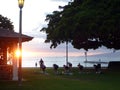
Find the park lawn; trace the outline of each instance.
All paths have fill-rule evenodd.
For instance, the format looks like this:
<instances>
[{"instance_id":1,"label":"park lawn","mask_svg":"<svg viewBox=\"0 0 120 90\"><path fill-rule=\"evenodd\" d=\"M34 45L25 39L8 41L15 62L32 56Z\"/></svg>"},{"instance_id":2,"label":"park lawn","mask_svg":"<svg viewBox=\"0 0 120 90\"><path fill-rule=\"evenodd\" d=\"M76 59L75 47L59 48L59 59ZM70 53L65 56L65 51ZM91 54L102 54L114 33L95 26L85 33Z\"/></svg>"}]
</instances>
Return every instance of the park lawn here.
<instances>
[{"instance_id":1,"label":"park lawn","mask_svg":"<svg viewBox=\"0 0 120 90\"><path fill-rule=\"evenodd\" d=\"M23 75L24 81L22 82L22 86L19 86L17 81L0 81L0 90L120 90L120 72L106 71L103 72L103 74L96 74L95 72L89 71L91 72L78 73L78 71L75 67L73 70L73 75L65 75L61 74L59 75L55 75L51 67L47 69L47 74L41 74L39 68L23 68ZM62 70L61 68L60 73Z\"/></svg>"}]
</instances>

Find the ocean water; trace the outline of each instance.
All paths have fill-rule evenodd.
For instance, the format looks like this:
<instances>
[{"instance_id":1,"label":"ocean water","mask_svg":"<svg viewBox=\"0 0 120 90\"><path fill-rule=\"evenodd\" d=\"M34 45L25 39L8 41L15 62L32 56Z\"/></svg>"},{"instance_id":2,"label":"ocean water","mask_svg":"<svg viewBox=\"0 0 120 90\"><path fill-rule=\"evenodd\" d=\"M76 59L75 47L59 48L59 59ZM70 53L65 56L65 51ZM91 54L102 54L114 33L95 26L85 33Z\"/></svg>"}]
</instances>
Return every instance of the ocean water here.
<instances>
[{"instance_id":1,"label":"ocean water","mask_svg":"<svg viewBox=\"0 0 120 90\"><path fill-rule=\"evenodd\" d=\"M44 62L44 63L46 66L47 67L52 67L54 63L55 64L56 64L60 65L58 66L61 67L66 64L66 58L65 56L61 57L63 56L60 57L56 56L52 57L30 57L32 58L27 57L23 57L22 62L22 67L35 67L35 63L37 62L37 66L39 67L39 60L42 58ZM104 54L91 56L87 56L87 61L96 61L96 62L100 60L103 62L116 61L120 61L120 53L111 53L107 54ZM86 60L85 56L75 56L77 57L71 56L73 57L68 57L68 62L71 62L73 66L73 67L77 67L78 63L79 63L85 67L93 67L94 64L92 63L84 63L85 59ZM109 65L107 64L101 64L101 66L106 67Z\"/></svg>"}]
</instances>

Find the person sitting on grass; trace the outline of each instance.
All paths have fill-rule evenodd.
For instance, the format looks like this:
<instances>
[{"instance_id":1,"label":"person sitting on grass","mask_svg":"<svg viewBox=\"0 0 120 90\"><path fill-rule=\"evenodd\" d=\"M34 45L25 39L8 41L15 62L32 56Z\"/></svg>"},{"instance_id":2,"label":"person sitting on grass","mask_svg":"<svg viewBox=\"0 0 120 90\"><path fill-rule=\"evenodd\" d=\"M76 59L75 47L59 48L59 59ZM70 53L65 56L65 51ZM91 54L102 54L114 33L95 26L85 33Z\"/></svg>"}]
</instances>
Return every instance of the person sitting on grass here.
<instances>
[{"instance_id":1,"label":"person sitting on grass","mask_svg":"<svg viewBox=\"0 0 120 90\"><path fill-rule=\"evenodd\" d=\"M58 74L58 70L59 66L57 64L53 64L53 67L55 74Z\"/></svg>"},{"instance_id":2,"label":"person sitting on grass","mask_svg":"<svg viewBox=\"0 0 120 90\"><path fill-rule=\"evenodd\" d=\"M101 73L101 64L96 64L98 65L94 65L95 71L97 73Z\"/></svg>"},{"instance_id":3,"label":"person sitting on grass","mask_svg":"<svg viewBox=\"0 0 120 90\"><path fill-rule=\"evenodd\" d=\"M67 65L63 65L64 71L63 70L62 74L71 75L72 75L74 74L70 72L70 67Z\"/></svg>"},{"instance_id":4,"label":"person sitting on grass","mask_svg":"<svg viewBox=\"0 0 120 90\"><path fill-rule=\"evenodd\" d=\"M67 65L63 65L64 71L63 73L66 74L70 73L69 72L69 67Z\"/></svg>"},{"instance_id":5,"label":"person sitting on grass","mask_svg":"<svg viewBox=\"0 0 120 90\"><path fill-rule=\"evenodd\" d=\"M80 73L83 71L83 67L80 63L77 65Z\"/></svg>"},{"instance_id":6,"label":"person sitting on grass","mask_svg":"<svg viewBox=\"0 0 120 90\"><path fill-rule=\"evenodd\" d=\"M69 68L69 72L72 72L72 63L68 62L67 64Z\"/></svg>"}]
</instances>

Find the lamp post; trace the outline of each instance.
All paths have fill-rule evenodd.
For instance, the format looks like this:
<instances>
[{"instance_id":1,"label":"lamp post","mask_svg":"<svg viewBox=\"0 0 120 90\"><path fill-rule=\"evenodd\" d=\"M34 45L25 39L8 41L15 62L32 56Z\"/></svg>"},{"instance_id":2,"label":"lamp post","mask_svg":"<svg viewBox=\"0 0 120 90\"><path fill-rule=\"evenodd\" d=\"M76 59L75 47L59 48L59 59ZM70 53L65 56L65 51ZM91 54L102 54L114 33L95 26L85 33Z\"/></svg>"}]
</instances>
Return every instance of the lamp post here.
<instances>
[{"instance_id":1,"label":"lamp post","mask_svg":"<svg viewBox=\"0 0 120 90\"><path fill-rule=\"evenodd\" d=\"M19 49L21 53L21 55L19 57L19 62L18 75L18 81L20 86L22 83L22 9L24 5L24 0L18 0L18 3L20 10L19 23Z\"/></svg>"}]
</instances>

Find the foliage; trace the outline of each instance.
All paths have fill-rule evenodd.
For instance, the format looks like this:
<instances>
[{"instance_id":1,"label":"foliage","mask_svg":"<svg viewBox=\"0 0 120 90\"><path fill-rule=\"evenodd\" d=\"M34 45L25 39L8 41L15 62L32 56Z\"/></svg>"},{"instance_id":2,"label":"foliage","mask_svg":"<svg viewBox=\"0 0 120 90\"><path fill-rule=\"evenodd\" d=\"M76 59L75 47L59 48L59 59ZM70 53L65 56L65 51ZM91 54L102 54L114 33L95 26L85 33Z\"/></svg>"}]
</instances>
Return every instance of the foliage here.
<instances>
[{"instance_id":1,"label":"foliage","mask_svg":"<svg viewBox=\"0 0 120 90\"><path fill-rule=\"evenodd\" d=\"M12 30L13 32L14 29L14 25L13 27L11 20L10 22L10 18L9 20L8 18L1 15L0 16L0 29L2 30L3 29Z\"/></svg>"},{"instance_id":2,"label":"foliage","mask_svg":"<svg viewBox=\"0 0 120 90\"><path fill-rule=\"evenodd\" d=\"M11 21L10 22L10 18L9 20L8 18L1 15L0 16L0 30L4 30L5 29L9 30L14 31L14 27ZM12 54L14 53L13 50L14 47L13 46L14 43L11 41L12 42L7 42L8 46L9 44L8 52ZM5 47L6 43L6 41L2 40L0 42L0 49Z\"/></svg>"},{"instance_id":3,"label":"foliage","mask_svg":"<svg viewBox=\"0 0 120 90\"><path fill-rule=\"evenodd\" d=\"M51 48L54 47L54 49L58 45L67 41L68 42L70 42L73 46L75 48L79 49L84 48L85 50L92 49L96 49L102 46L106 46L108 48L120 49L119 44L120 46L120 18L119 20L120 14L120 0L74 0L73 2L69 2L69 4L63 7L60 7L61 11L55 11L51 14L48 14L46 17L46 21L48 21L48 27L45 27L41 29L41 31L45 31L47 35L46 41L44 42L51 42Z\"/></svg>"}]
</instances>

